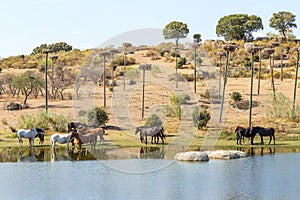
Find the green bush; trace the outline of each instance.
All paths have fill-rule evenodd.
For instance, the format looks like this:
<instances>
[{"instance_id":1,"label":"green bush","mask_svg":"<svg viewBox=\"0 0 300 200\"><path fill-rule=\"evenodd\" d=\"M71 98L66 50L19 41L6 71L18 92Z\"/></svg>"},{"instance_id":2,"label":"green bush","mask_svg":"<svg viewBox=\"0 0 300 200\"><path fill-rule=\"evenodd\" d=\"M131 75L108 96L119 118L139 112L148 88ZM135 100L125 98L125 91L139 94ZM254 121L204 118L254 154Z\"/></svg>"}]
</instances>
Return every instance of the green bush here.
<instances>
[{"instance_id":1,"label":"green bush","mask_svg":"<svg viewBox=\"0 0 300 200\"><path fill-rule=\"evenodd\" d=\"M242 95L238 92L233 92L231 95L231 99L235 101L235 102L243 100L242 99Z\"/></svg>"},{"instance_id":2,"label":"green bush","mask_svg":"<svg viewBox=\"0 0 300 200\"><path fill-rule=\"evenodd\" d=\"M176 58L180 57L180 54L179 53L171 52L171 56L174 57L178 57Z\"/></svg>"},{"instance_id":3,"label":"green bush","mask_svg":"<svg viewBox=\"0 0 300 200\"><path fill-rule=\"evenodd\" d=\"M106 112L103 108L99 107L95 107L95 108L90 109L87 113L88 124L90 125L94 125L98 126L105 125L106 122L107 124L108 119L109 119L107 114Z\"/></svg>"},{"instance_id":4,"label":"green bush","mask_svg":"<svg viewBox=\"0 0 300 200\"><path fill-rule=\"evenodd\" d=\"M36 120L33 116L29 115L21 115L18 121L18 127L24 129L30 129L37 126L34 125L36 124Z\"/></svg>"},{"instance_id":5,"label":"green bush","mask_svg":"<svg viewBox=\"0 0 300 200\"><path fill-rule=\"evenodd\" d=\"M275 120L281 119L289 121L298 122L300 121L300 118L299 105L296 105L295 108L295 112L293 113L292 103L290 99L280 92L277 92L276 94L276 98L275 100L273 95L274 94L270 95L270 105L267 106L266 112L267 116L269 119L270 120L277 121Z\"/></svg>"},{"instance_id":6,"label":"green bush","mask_svg":"<svg viewBox=\"0 0 300 200\"><path fill-rule=\"evenodd\" d=\"M145 126L161 126L163 124L159 116L155 114L152 114L147 120L145 124Z\"/></svg>"},{"instance_id":7,"label":"green bush","mask_svg":"<svg viewBox=\"0 0 300 200\"><path fill-rule=\"evenodd\" d=\"M126 76L129 78L135 78L140 76L140 70L138 68L128 67L127 66L126 72Z\"/></svg>"},{"instance_id":8,"label":"green bush","mask_svg":"<svg viewBox=\"0 0 300 200\"><path fill-rule=\"evenodd\" d=\"M117 56L114 60L114 65L118 65L121 66L119 65L123 66L124 64L124 55L120 56ZM126 66L128 65L132 65L136 63L136 60L133 58L126 56Z\"/></svg>"},{"instance_id":9,"label":"green bush","mask_svg":"<svg viewBox=\"0 0 300 200\"><path fill-rule=\"evenodd\" d=\"M196 107L192 115L193 120L195 128L196 127L198 127L198 130L202 129L206 126L208 122L211 118L209 113L208 113L206 109L201 109L200 111L198 107Z\"/></svg>"},{"instance_id":10,"label":"green bush","mask_svg":"<svg viewBox=\"0 0 300 200\"><path fill-rule=\"evenodd\" d=\"M182 68L182 66L186 64L186 60L187 61L185 57L180 57L178 60L177 64L178 68Z\"/></svg>"},{"instance_id":11,"label":"green bush","mask_svg":"<svg viewBox=\"0 0 300 200\"><path fill-rule=\"evenodd\" d=\"M36 118L30 115L21 115L20 119L18 121L18 127L21 128L26 129L30 129L34 127L37 127L42 128L46 130L49 130L61 132L65 132L67 127L68 119L63 115L62 114L56 115L55 114L51 115L45 112L42 112L38 114Z\"/></svg>"},{"instance_id":12,"label":"green bush","mask_svg":"<svg viewBox=\"0 0 300 200\"><path fill-rule=\"evenodd\" d=\"M64 132L66 131L66 128L68 123L68 119L64 115L60 114L59 115L55 115L51 117L51 123L52 129L53 131Z\"/></svg>"}]
</instances>

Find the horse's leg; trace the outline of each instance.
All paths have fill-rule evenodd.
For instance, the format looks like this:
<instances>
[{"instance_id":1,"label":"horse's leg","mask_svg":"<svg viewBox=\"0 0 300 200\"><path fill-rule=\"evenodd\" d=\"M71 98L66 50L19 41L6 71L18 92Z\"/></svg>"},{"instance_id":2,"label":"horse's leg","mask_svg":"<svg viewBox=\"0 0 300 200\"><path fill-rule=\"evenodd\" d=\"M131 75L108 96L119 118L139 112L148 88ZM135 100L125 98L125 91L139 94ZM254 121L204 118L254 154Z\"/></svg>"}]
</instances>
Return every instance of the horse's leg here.
<instances>
[{"instance_id":1,"label":"horse's leg","mask_svg":"<svg viewBox=\"0 0 300 200\"><path fill-rule=\"evenodd\" d=\"M275 135L273 135L273 142L275 146Z\"/></svg>"},{"instance_id":2,"label":"horse's leg","mask_svg":"<svg viewBox=\"0 0 300 200\"><path fill-rule=\"evenodd\" d=\"M268 144L270 144L272 140L272 135L270 135L270 139Z\"/></svg>"},{"instance_id":3,"label":"horse's leg","mask_svg":"<svg viewBox=\"0 0 300 200\"><path fill-rule=\"evenodd\" d=\"M263 136L259 136L261 137L261 144L263 145L264 144L263 140Z\"/></svg>"},{"instance_id":4,"label":"horse's leg","mask_svg":"<svg viewBox=\"0 0 300 200\"><path fill-rule=\"evenodd\" d=\"M163 136L161 135L162 144L164 144Z\"/></svg>"},{"instance_id":5,"label":"horse's leg","mask_svg":"<svg viewBox=\"0 0 300 200\"><path fill-rule=\"evenodd\" d=\"M147 144L147 134L144 135L145 139L145 144Z\"/></svg>"}]
</instances>

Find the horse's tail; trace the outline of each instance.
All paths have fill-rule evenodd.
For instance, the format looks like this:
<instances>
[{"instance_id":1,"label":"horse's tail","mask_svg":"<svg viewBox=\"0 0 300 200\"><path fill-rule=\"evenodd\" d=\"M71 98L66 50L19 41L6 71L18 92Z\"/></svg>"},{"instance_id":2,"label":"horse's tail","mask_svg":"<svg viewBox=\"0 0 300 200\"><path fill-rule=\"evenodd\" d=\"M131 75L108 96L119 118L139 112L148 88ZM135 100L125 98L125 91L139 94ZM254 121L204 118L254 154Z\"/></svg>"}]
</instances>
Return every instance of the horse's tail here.
<instances>
[{"instance_id":1,"label":"horse's tail","mask_svg":"<svg viewBox=\"0 0 300 200\"><path fill-rule=\"evenodd\" d=\"M14 128L10 126L8 127L10 128L12 132L16 132L18 131Z\"/></svg>"}]
</instances>

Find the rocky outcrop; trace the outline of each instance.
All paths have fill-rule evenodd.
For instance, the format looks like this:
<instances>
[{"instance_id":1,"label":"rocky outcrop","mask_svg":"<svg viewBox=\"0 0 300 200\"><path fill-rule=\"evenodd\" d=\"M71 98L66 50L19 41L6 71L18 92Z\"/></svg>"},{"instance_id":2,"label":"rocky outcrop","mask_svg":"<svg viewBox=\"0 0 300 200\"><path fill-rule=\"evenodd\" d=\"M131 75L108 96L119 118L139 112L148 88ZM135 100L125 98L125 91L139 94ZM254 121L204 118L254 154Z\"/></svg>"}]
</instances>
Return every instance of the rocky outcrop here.
<instances>
[{"instance_id":1,"label":"rocky outcrop","mask_svg":"<svg viewBox=\"0 0 300 200\"><path fill-rule=\"evenodd\" d=\"M175 159L179 161L209 161L209 158L207 153L198 151L191 151L189 152L182 152L175 155Z\"/></svg>"},{"instance_id":2,"label":"rocky outcrop","mask_svg":"<svg viewBox=\"0 0 300 200\"><path fill-rule=\"evenodd\" d=\"M207 151L207 153L210 159L232 159L243 158L248 156L245 152L241 151L233 150L217 150L213 151Z\"/></svg>"},{"instance_id":3,"label":"rocky outcrop","mask_svg":"<svg viewBox=\"0 0 300 200\"><path fill-rule=\"evenodd\" d=\"M209 159L232 159L243 158L248 156L245 152L233 150L216 150L214 151L198 151L182 152L175 155L175 160L182 161L209 161Z\"/></svg>"},{"instance_id":4,"label":"rocky outcrop","mask_svg":"<svg viewBox=\"0 0 300 200\"><path fill-rule=\"evenodd\" d=\"M6 102L5 109L8 110L18 110L22 109L22 105L16 102L8 102L7 104Z\"/></svg>"}]
</instances>

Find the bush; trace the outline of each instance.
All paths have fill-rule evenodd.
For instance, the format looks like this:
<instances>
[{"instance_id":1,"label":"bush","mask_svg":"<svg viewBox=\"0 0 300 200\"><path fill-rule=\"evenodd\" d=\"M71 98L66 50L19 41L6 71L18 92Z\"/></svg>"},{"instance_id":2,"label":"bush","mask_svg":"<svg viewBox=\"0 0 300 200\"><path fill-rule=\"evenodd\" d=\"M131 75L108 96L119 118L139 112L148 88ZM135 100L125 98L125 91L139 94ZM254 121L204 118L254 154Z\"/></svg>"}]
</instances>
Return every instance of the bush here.
<instances>
[{"instance_id":1,"label":"bush","mask_svg":"<svg viewBox=\"0 0 300 200\"><path fill-rule=\"evenodd\" d=\"M182 66L186 64L186 60L187 61L185 57L181 57L178 59L177 66L178 68L182 68Z\"/></svg>"},{"instance_id":2,"label":"bush","mask_svg":"<svg viewBox=\"0 0 300 200\"><path fill-rule=\"evenodd\" d=\"M124 64L124 57L123 55L121 56L117 56L114 60L114 65L118 65L121 66L119 65L123 66ZM133 58L126 56L126 66L128 65L132 65L136 63L136 60Z\"/></svg>"},{"instance_id":3,"label":"bush","mask_svg":"<svg viewBox=\"0 0 300 200\"><path fill-rule=\"evenodd\" d=\"M179 53L171 52L171 56L174 57L180 57L180 54Z\"/></svg>"},{"instance_id":4,"label":"bush","mask_svg":"<svg viewBox=\"0 0 300 200\"><path fill-rule=\"evenodd\" d=\"M38 114L37 118L34 117L30 115L21 115L21 116L18 122L18 127L21 128L26 129L30 129L34 127L37 127L42 128L46 130L51 130L61 132L65 132L67 126L68 120L65 116L61 114L57 115L49 115L49 114L45 112L42 112Z\"/></svg>"},{"instance_id":5,"label":"bush","mask_svg":"<svg viewBox=\"0 0 300 200\"><path fill-rule=\"evenodd\" d=\"M129 78L135 78L139 77L140 73L140 70L138 68L128 67L127 66L126 72L126 76Z\"/></svg>"},{"instance_id":6,"label":"bush","mask_svg":"<svg viewBox=\"0 0 300 200\"><path fill-rule=\"evenodd\" d=\"M99 107L95 107L95 108L90 109L87 113L88 124L91 125L99 126L104 125L105 125L105 122L106 124L108 120L108 116L106 112L103 108Z\"/></svg>"},{"instance_id":7,"label":"bush","mask_svg":"<svg viewBox=\"0 0 300 200\"><path fill-rule=\"evenodd\" d=\"M288 98L283 94L279 92L277 93L276 94L276 98L275 100L273 94L270 96L271 100L271 104L269 105L268 106L266 110L267 117L271 120L275 121L279 119L283 119L289 121L298 122L300 121L300 117L299 106L295 106L295 112L293 113L292 107L292 103L290 99Z\"/></svg>"},{"instance_id":8,"label":"bush","mask_svg":"<svg viewBox=\"0 0 300 200\"><path fill-rule=\"evenodd\" d=\"M147 120L145 124L145 126L161 126L163 124L159 116L155 114L152 114Z\"/></svg>"},{"instance_id":9,"label":"bush","mask_svg":"<svg viewBox=\"0 0 300 200\"><path fill-rule=\"evenodd\" d=\"M206 109L201 109L200 111L198 107L196 107L192 115L193 120L195 128L196 127L198 127L198 130L203 129L207 124L210 119L211 118L209 113L208 113Z\"/></svg>"},{"instance_id":10,"label":"bush","mask_svg":"<svg viewBox=\"0 0 300 200\"><path fill-rule=\"evenodd\" d=\"M181 111L178 95L174 94L170 97L170 105L165 106L165 113L167 116L176 117L180 118L181 116Z\"/></svg>"},{"instance_id":11,"label":"bush","mask_svg":"<svg viewBox=\"0 0 300 200\"><path fill-rule=\"evenodd\" d=\"M235 101L235 102L243 100L242 99L242 95L238 92L233 92L231 95L231 99Z\"/></svg>"}]
</instances>

